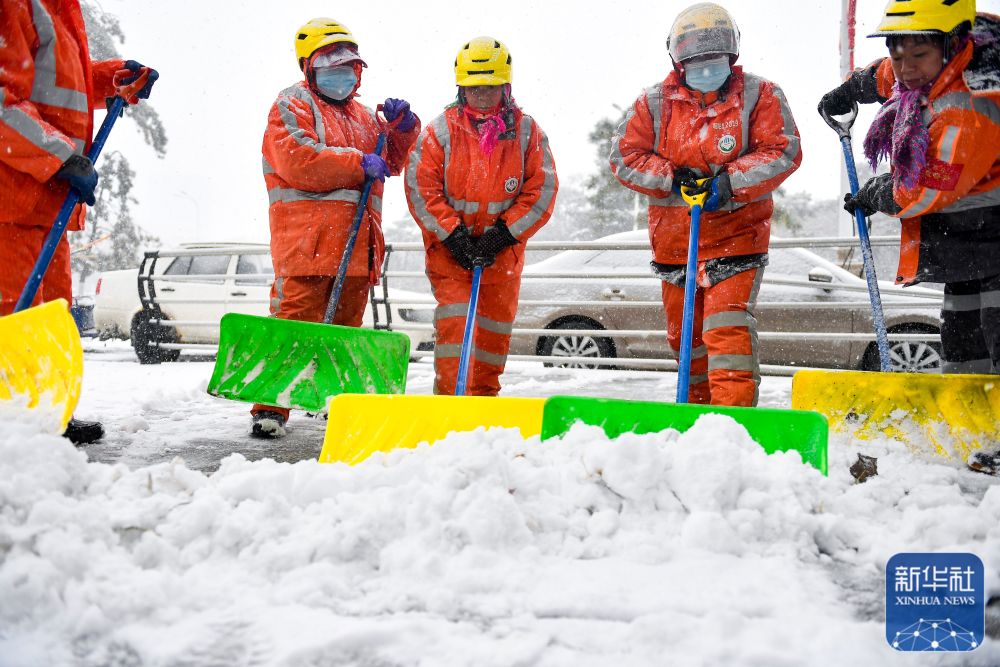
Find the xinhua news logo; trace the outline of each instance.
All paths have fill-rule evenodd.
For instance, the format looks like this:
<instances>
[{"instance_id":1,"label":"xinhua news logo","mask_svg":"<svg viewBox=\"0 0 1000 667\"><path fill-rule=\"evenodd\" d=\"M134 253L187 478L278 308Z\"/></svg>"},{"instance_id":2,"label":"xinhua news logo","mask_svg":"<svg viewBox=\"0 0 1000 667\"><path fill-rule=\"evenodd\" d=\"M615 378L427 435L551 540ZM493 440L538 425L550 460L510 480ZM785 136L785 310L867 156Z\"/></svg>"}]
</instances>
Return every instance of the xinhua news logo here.
<instances>
[{"instance_id":1,"label":"xinhua news logo","mask_svg":"<svg viewBox=\"0 0 1000 667\"><path fill-rule=\"evenodd\" d=\"M892 557L886 565L886 639L893 648L900 651L972 651L982 643L985 631L984 567L980 558L971 553L901 553Z\"/></svg>"}]
</instances>

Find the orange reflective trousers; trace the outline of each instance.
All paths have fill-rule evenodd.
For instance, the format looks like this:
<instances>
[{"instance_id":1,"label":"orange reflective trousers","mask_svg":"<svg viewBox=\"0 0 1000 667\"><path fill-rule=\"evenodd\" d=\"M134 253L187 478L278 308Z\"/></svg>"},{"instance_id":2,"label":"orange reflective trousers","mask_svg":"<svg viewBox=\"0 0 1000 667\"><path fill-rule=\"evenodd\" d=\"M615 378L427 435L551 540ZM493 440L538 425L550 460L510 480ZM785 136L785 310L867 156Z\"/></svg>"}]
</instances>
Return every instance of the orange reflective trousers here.
<instances>
[{"instance_id":1,"label":"orange reflective trousers","mask_svg":"<svg viewBox=\"0 0 1000 667\"><path fill-rule=\"evenodd\" d=\"M758 353L757 323L753 313L763 273L762 267L744 271L713 285L707 284L703 264L699 266L694 311L689 399L691 403L737 406L756 406L760 379ZM667 321L667 337L670 348L676 356L680 348L684 298L684 289L663 281L662 292Z\"/></svg>"}]
</instances>

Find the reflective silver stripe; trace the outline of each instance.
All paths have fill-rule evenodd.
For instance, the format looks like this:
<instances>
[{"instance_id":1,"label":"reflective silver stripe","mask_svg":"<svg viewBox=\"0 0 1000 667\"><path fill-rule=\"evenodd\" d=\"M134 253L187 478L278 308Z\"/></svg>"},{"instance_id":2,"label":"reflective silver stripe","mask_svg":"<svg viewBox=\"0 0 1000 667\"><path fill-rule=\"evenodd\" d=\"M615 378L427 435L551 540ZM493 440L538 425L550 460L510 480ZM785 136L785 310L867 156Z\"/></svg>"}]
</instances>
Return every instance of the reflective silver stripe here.
<instances>
[{"instance_id":1,"label":"reflective silver stripe","mask_svg":"<svg viewBox=\"0 0 1000 667\"><path fill-rule=\"evenodd\" d=\"M460 358L462 344L436 344L434 358L439 359Z\"/></svg>"},{"instance_id":2,"label":"reflective silver stripe","mask_svg":"<svg viewBox=\"0 0 1000 667\"><path fill-rule=\"evenodd\" d=\"M948 109L955 109L973 111L987 117L993 123L1000 124L1000 108L995 101L984 97L973 96L970 92L958 91L940 97L931 103L934 113L941 113Z\"/></svg>"},{"instance_id":3,"label":"reflective silver stripe","mask_svg":"<svg viewBox=\"0 0 1000 667\"><path fill-rule=\"evenodd\" d=\"M454 317L466 317L468 312L468 302L464 303L458 303L445 305L436 307L434 314L434 322Z\"/></svg>"},{"instance_id":4,"label":"reflective silver stripe","mask_svg":"<svg viewBox=\"0 0 1000 667\"><path fill-rule=\"evenodd\" d=\"M422 153L425 142L430 140L432 130L438 141L445 149L445 173L450 152L450 138L445 114L441 114L423 129L411 153L405 173L405 182L408 192L410 202L416 215L423 227L443 241L450 234L427 209L427 203L420 191L417 181L417 172L422 157Z\"/></svg>"},{"instance_id":5,"label":"reflective silver stripe","mask_svg":"<svg viewBox=\"0 0 1000 667\"><path fill-rule=\"evenodd\" d=\"M942 373L947 374L989 374L993 373L992 363L990 359L985 359L969 360L960 362L954 361L942 360Z\"/></svg>"},{"instance_id":6,"label":"reflective silver stripe","mask_svg":"<svg viewBox=\"0 0 1000 667\"><path fill-rule=\"evenodd\" d=\"M35 73L30 100L50 106L83 113L89 113L89 103L86 92L57 86L56 42L57 36L52 18L39 0L32 0L33 20L38 39L38 46L34 59Z\"/></svg>"},{"instance_id":7,"label":"reflective silver stripe","mask_svg":"<svg viewBox=\"0 0 1000 667\"><path fill-rule=\"evenodd\" d=\"M264 175L274 174L275 173L273 168L268 161L266 157L262 156L262 170Z\"/></svg>"},{"instance_id":8,"label":"reflective silver stripe","mask_svg":"<svg viewBox=\"0 0 1000 667\"><path fill-rule=\"evenodd\" d=\"M353 147L327 146L325 139L325 129L321 114L312 96L306 91L297 85L283 90L276 102L282 122L287 132L299 145L310 147L316 152L330 151L339 154L345 154L349 153L361 156L363 152ZM291 99L297 99L309 105L314 117L315 131L318 139L313 139L304 128L299 125L297 117L291 107Z\"/></svg>"},{"instance_id":9,"label":"reflective silver stripe","mask_svg":"<svg viewBox=\"0 0 1000 667\"><path fill-rule=\"evenodd\" d=\"M649 206L672 207L679 207L688 208L688 206L681 196L675 193L671 193L667 198L659 198L649 197Z\"/></svg>"},{"instance_id":10,"label":"reflective silver stripe","mask_svg":"<svg viewBox=\"0 0 1000 667\"><path fill-rule=\"evenodd\" d=\"M752 327L756 322L752 314L746 311L740 311L729 311L721 312L710 315L704 319L703 327L703 331L708 331L719 328L728 327Z\"/></svg>"},{"instance_id":11,"label":"reflective silver stripe","mask_svg":"<svg viewBox=\"0 0 1000 667\"><path fill-rule=\"evenodd\" d=\"M284 278L280 276L277 276L274 282L274 291L272 294L270 301L270 310L272 315L275 316L281 311L281 305L284 299Z\"/></svg>"},{"instance_id":12,"label":"reflective silver stripe","mask_svg":"<svg viewBox=\"0 0 1000 667\"><path fill-rule=\"evenodd\" d=\"M900 212L901 217L910 218L924 214L930 207L940 193L939 190L927 187L919 201L907 207ZM940 160L950 164L954 154L955 144L960 128L953 126L948 126L945 130L939 143L939 149L936 157Z\"/></svg>"},{"instance_id":13,"label":"reflective silver stripe","mask_svg":"<svg viewBox=\"0 0 1000 667\"><path fill-rule=\"evenodd\" d=\"M708 368L709 372L717 370L748 371L756 373L758 366L753 355L709 355Z\"/></svg>"},{"instance_id":14,"label":"reflective silver stripe","mask_svg":"<svg viewBox=\"0 0 1000 667\"><path fill-rule=\"evenodd\" d=\"M980 294L957 295L953 294L945 294L943 300L942 307L942 311L957 312L980 311L981 306Z\"/></svg>"},{"instance_id":15,"label":"reflective silver stripe","mask_svg":"<svg viewBox=\"0 0 1000 667\"><path fill-rule=\"evenodd\" d=\"M360 201L360 191L343 189L326 192L314 192L288 188L273 188L268 191L269 204L280 202L286 203L298 201L338 201L356 203Z\"/></svg>"},{"instance_id":16,"label":"reflective silver stripe","mask_svg":"<svg viewBox=\"0 0 1000 667\"><path fill-rule=\"evenodd\" d=\"M538 131L539 135L539 144L542 154L542 160L541 169L544 176L538 198L525 215L509 225L510 233L516 238L540 221L550 207L556 192L556 177L553 157L549 147L548 138L538 125L533 122L529 117L525 116L526 124L522 125L522 132Z\"/></svg>"},{"instance_id":17,"label":"reflective silver stripe","mask_svg":"<svg viewBox=\"0 0 1000 667\"><path fill-rule=\"evenodd\" d=\"M761 81L759 77L749 74L744 74L744 93L743 104L741 110L741 122L742 144L740 155L745 154L749 148L749 139L750 117L759 100L760 92L760 85Z\"/></svg>"},{"instance_id":18,"label":"reflective silver stripe","mask_svg":"<svg viewBox=\"0 0 1000 667\"><path fill-rule=\"evenodd\" d=\"M446 200L450 206L456 210L456 211L468 214L473 214L479 211L479 202L469 202L465 200L451 198L450 196L446 196Z\"/></svg>"},{"instance_id":19,"label":"reflective silver stripe","mask_svg":"<svg viewBox=\"0 0 1000 667\"><path fill-rule=\"evenodd\" d=\"M648 174L632 168L626 165L620 149L620 142L625 133L626 129L635 116L635 105L632 105L612 139L612 148L610 159L615 166L616 175L620 180L648 189L669 190L672 184L663 176L656 174ZM650 150L652 154L657 154L660 137L659 116L662 105L662 95L661 84L646 89L644 95L653 115L654 127L654 143Z\"/></svg>"},{"instance_id":20,"label":"reflective silver stripe","mask_svg":"<svg viewBox=\"0 0 1000 667\"><path fill-rule=\"evenodd\" d=\"M476 327L494 333L504 335L511 335L513 328L513 322L501 322L487 318L477 313L476 318Z\"/></svg>"},{"instance_id":21,"label":"reflective silver stripe","mask_svg":"<svg viewBox=\"0 0 1000 667\"><path fill-rule=\"evenodd\" d=\"M733 190L743 189L761 184L793 168L795 158L799 153L800 139L797 135L795 123L788 104L782 91L777 85L772 84L772 93L778 101L783 123L782 134L787 140L787 144L780 157L770 162L752 168L744 172L730 171L730 180Z\"/></svg>"},{"instance_id":22,"label":"reflective silver stripe","mask_svg":"<svg viewBox=\"0 0 1000 667\"><path fill-rule=\"evenodd\" d=\"M472 354L477 361L481 361L487 364L501 367L505 366L507 355L505 354L501 355L483 350L477 347L474 347Z\"/></svg>"},{"instance_id":23,"label":"reflective silver stripe","mask_svg":"<svg viewBox=\"0 0 1000 667\"><path fill-rule=\"evenodd\" d=\"M487 212L492 215L496 215L505 211L511 207L517 199L515 198L511 198L506 200L498 202L488 202Z\"/></svg>"},{"instance_id":24,"label":"reflective silver stripe","mask_svg":"<svg viewBox=\"0 0 1000 667\"><path fill-rule=\"evenodd\" d=\"M691 375L689 378L689 386L695 386L701 384L706 383L710 380L707 375Z\"/></svg>"},{"instance_id":25,"label":"reflective silver stripe","mask_svg":"<svg viewBox=\"0 0 1000 667\"><path fill-rule=\"evenodd\" d=\"M704 344L692 347L692 361L707 356L707 348ZM679 358L679 351L668 343L668 347L673 356Z\"/></svg>"},{"instance_id":26,"label":"reflective silver stripe","mask_svg":"<svg viewBox=\"0 0 1000 667\"><path fill-rule=\"evenodd\" d=\"M6 106L5 91L0 86L0 121L18 133L27 141L42 151L54 156L61 162L65 162L74 153L82 153L82 142L74 140L77 149L70 145L61 137L48 133L39 125L38 121L18 107L12 106Z\"/></svg>"},{"instance_id":27,"label":"reflective silver stripe","mask_svg":"<svg viewBox=\"0 0 1000 667\"><path fill-rule=\"evenodd\" d=\"M993 189L973 195L966 195L947 207L941 210L942 213L951 213L993 206L1000 205L1000 186Z\"/></svg>"},{"instance_id":28,"label":"reflective silver stripe","mask_svg":"<svg viewBox=\"0 0 1000 667\"><path fill-rule=\"evenodd\" d=\"M522 186L523 184L523 176L525 169L525 158L528 148L530 140L530 136L532 122L530 117L526 115L523 115L520 123L519 132L519 136L521 151L521 162ZM520 193L520 186L518 191Z\"/></svg>"}]
</instances>

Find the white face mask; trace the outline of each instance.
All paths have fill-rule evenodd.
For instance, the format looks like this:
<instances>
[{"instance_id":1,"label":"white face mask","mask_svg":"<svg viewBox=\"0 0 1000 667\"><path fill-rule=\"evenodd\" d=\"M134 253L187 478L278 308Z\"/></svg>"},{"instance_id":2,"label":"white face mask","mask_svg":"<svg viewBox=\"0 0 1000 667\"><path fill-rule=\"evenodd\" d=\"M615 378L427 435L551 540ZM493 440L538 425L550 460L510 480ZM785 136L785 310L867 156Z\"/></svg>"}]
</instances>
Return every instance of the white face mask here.
<instances>
[{"instance_id":1,"label":"white face mask","mask_svg":"<svg viewBox=\"0 0 1000 667\"><path fill-rule=\"evenodd\" d=\"M335 100L344 100L353 92L358 80L353 66L347 65L343 66L314 68L317 89L326 96Z\"/></svg>"},{"instance_id":2,"label":"white face mask","mask_svg":"<svg viewBox=\"0 0 1000 667\"><path fill-rule=\"evenodd\" d=\"M722 55L716 58L699 62L685 64L685 81L688 87L706 93L718 90L725 82L731 74L731 70L728 55Z\"/></svg>"}]
</instances>

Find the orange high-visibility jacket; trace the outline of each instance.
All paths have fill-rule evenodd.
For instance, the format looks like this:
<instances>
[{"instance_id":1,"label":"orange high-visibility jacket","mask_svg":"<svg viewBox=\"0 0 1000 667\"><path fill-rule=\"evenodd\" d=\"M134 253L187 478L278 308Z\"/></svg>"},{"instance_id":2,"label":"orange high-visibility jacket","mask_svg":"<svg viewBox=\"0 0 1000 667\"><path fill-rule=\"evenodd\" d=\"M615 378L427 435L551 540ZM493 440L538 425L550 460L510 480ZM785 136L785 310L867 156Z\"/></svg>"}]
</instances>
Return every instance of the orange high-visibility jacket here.
<instances>
[{"instance_id":1,"label":"orange high-visibility jacket","mask_svg":"<svg viewBox=\"0 0 1000 667\"><path fill-rule=\"evenodd\" d=\"M104 108L105 98L114 95L113 74L124 65L122 59L91 64L82 14L77 0L0 0L0 148L0 223L11 223L27 226L51 226L69 190L67 182L52 177L72 154L84 154L91 143L93 131L93 108ZM85 207L81 203L70 218L68 230L83 229Z\"/></svg>"},{"instance_id":2,"label":"orange high-visibility jacket","mask_svg":"<svg viewBox=\"0 0 1000 667\"><path fill-rule=\"evenodd\" d=\"M689 167L705 177L728 171L734 198L720 210L701 214L699 258L703 260L717 257L763 253L767 251L773 202L770 194L800 165L802 157L799 135L789 107L778 85L735 67L724 94L704 96L683 86L675 70L663 81L645 90L629 111L613 141L610 166L617 179L627 187L649 196L649 231L655 262L682 266L686 261L690 223L688 205L672 189L675 169Z\"/></svg>"},{"instance_id":3,"label":"orange high-visibility jacket","mask_svg":"<svg viewBox=\"0 0 1000 667\"><path fill-rule=\"evenodd\" d=\"M272 106L263 140L263 171L268 193L272 252L275 274L279 276L336 275L366 178L361 163L363 154L375 152L379 128L374 111L352 99L343 104L331 104L319 99L302 80L281 92ZM379 277L384 251L381 218L383 183L376 180L373 184L346 275ZM420 131L419 120L410 132L389 131L383 155L393 175L401 173L407 152ZM373 250L370 267L369 246Z\"/></svg>"},{"instance_id":4,"label":"orange high-visibility jacket","mask_svg":"<svg viewBox=\"0 0 1000 667\"><path fill-rule=\"evenodd\" d=\"M996 274L1000 269L1000 259L995 251L995 243L1000 234L993 223L983 223L982 211L1000 206L1000 74L997 64L1000 53L1000 17L979 13L974 30L990 36L980 56L974 59L974 49L971 42L947 63L929 92L924 115L930 137L926 164L917 185L910 189L894 185L894 200L902 209L897 215L901 218L902 230L900 258L896 281L905 284L926 280L942 282ZM895 80L890 60L886 57L877 69L879 94L887 98L891 96ZM991 243L978 245L974 237L978 234ZM945 229L956 222L963 229Z\"/></svg>"},{"instance_id":5,"label":"orange high-visibility jacket","mask_svg":"<svg viewBox=\"0 0 1000 667\"><path fill-rule=\"evenodd\" d=\"M442 242L460 224L465 224L473 236L478 237L501 217L518 243L498 255L495 263L483 272L482 283L502 282L520 276L524 262L525 242L548 221L552 213L558 188L556 169L546 135L535 121L518 108L514 108L514 124L501 137L491 155L487 156L481 151L477 129L457 105L448 108L426 127L410 155L405 180L407 199L412 216L422 229L425 247L427 272L467 279L471 274L456 262Z\"/></svg>"}]
</instances>

